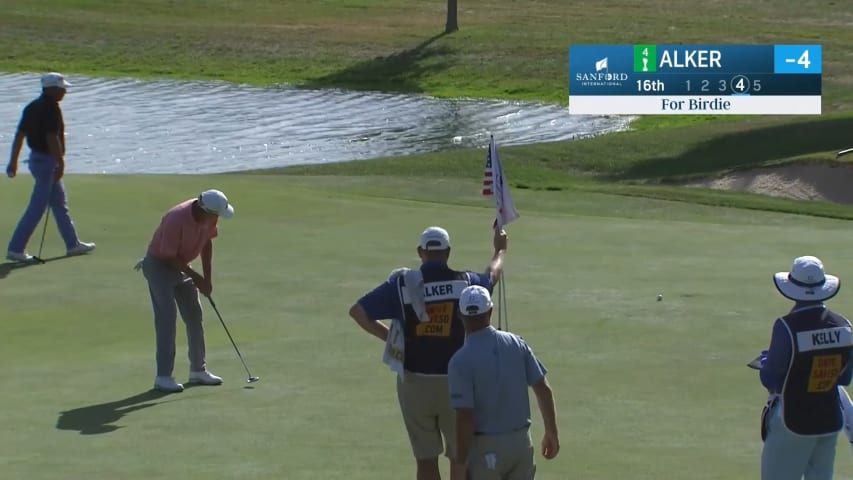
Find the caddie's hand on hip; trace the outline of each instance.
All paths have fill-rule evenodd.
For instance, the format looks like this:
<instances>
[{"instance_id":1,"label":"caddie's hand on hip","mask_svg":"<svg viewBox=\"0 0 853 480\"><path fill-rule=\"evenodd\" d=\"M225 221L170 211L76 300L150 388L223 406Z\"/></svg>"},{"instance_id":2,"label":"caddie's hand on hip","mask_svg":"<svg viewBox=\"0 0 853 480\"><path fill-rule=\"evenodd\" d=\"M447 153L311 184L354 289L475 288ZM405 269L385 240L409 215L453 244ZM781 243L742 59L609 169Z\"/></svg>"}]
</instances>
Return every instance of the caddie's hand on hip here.
<instances>
[{"instance_id":1,"label":"caddie's hand on hip","mask_svg":"<svg viewBox=\"0 0 853 480\"><path fill-rule=\"evenodd\" d=\"M506 250L508 245L508 238L506 232L501 228L495 228L495 232L493 242L494 248L496 252L502 250Z\"/></svg>"}]
</instances>

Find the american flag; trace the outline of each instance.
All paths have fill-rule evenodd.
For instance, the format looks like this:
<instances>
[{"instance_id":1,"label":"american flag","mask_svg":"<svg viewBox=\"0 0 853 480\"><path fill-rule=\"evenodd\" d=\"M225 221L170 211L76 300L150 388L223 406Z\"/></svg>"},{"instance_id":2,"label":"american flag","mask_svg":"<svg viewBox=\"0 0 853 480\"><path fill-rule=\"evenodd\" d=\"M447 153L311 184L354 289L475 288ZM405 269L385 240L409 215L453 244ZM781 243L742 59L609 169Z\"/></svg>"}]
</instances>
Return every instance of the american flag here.
<instances>
[{"instance_id":1,"label":"american flag","mask_svg":"<svg viewBox=\"0 0 853 480\"><path fill-rule=\"evenodd\" d=\"M504 174L493 136L492 135L490 142L484 174L483 187L483 195L487 197L494 197L496 206L496 226L502 227L512 222L520 216L515 207L509 191L509 184Z\"/></svg>"},{"instance_id":2,"label":"american flag","mask_svg":"<svg viewBox=\"0 0 853 480\"><path fill-rule=\"evenodd\" d=\"M493 166L491 153L491 149L492 148L488 149L486 165L485 165L483 182L482 195L486 197L491 197L494 193L493 187L494 183Z\"/></svg>"}]
</instances>

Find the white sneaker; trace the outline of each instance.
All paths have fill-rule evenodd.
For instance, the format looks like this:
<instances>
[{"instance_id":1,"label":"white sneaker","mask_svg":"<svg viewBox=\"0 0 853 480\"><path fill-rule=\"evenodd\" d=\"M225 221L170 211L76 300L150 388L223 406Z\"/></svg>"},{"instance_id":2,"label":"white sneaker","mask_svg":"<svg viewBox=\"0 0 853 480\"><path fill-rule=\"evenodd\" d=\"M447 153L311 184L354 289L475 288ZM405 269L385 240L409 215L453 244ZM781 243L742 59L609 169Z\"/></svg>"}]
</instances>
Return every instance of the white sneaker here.
<instances>
[{"instance_id":1,"label":"white sneaker","mask_svg":"<svg viewBox=\"0 0 853 480\"><path fill-rule=\"evenodd\" d=\"M34 262L34 257L26 253L20 253L16 252L8 251L6 257L7 260L18 262Z\"/></svg>"},{"instance_id":2,"label":"white sneaker","mask_svg":"<svg viewBox=\"0 0 853 480\"><path fill-rule=\"evenodd\" d=\"M223 383L222 378L215 375L206 370L202 371L190 371L188 383L195 383L203 385L219 385Z\"/></svg>"},{"instance_id":3,"label":"white sneaker","mask_svg":"<svg viewBox=\"0 0 853 480\"><path fill-rule=\"evenodd\" d=\"M171 393L181 392L185 389L182 384L176 382L174 378L170 376L156 376L154 384L154 389L159 391Z\"/></svg>"},{"instance_id":4,"label":"white sneaker","mask_svg":"<svg viewBox=\"0 0 853 480\"><path fill-rule=\"evenodd\" d=\"M88 253L94 250L96 246L95 243L89 242L90 243L84 242L77 242L79 243L72 248L67 250L67 255L71 256L72 255L80 255Z\"/></svg>"}]
</instances>

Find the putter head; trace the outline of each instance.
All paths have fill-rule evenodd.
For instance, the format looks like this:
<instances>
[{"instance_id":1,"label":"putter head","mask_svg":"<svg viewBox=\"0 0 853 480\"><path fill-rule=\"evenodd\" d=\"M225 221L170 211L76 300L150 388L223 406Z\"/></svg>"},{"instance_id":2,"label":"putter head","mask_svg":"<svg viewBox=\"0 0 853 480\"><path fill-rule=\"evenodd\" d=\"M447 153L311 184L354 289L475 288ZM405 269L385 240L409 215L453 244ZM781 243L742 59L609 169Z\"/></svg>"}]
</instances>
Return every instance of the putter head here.
<instances>
[{"instance_id":1,"label":"putter head","mask_svg":"<svg viewBox=\"0 0 853 480\"><path fill-rule=\"evenodd\" d=\"M45 260L40 257L36 256L33 256L32 258L32 262L34 263L41 264L45 264L46 262Z\"/></svg>"},{"instance_id":2,"label":"putter head","mask_svg":"<svg viewBox=\"0 0 853 480\"><path fill-rule=\"evenodd\" d=\"M247 383L253 383L259 381L259 377L257 376L251 376L247 379Z\"/></svg>"}]
</instances>

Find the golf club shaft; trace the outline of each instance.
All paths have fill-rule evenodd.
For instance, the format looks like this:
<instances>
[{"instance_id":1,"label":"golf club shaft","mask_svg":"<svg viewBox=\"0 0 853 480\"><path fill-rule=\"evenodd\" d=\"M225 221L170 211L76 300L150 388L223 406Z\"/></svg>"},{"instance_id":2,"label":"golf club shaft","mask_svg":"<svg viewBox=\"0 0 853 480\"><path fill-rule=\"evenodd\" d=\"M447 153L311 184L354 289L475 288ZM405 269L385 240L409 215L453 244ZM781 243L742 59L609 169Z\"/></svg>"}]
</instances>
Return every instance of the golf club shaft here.
<instances>
[{"instance_id":1,"label":"golf club shaft","mask_svg":"<svg viewBox=\"0 0 853 480\"><path fill-rule=\"evenodd\" d=\"M42 235L38 253L38 256L35 258L39 261L43 261L42 256L43 248L45 240L47 227L50 215L50 206L48 205L45 213L45 217Z\"/></svg>"},{"instance_id":2,"label":"golf club shaft","mask_svg":"<svg viewBox=\"0 0 853 480\"><path fill-rule=\"evenodd\" d=\"M210 303L221 323L238 356L248 375L250 380L254 378L251 373L239 350L224 321L215 303L211 297L207 296Z\"/></svg>"}]
</instances>

